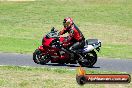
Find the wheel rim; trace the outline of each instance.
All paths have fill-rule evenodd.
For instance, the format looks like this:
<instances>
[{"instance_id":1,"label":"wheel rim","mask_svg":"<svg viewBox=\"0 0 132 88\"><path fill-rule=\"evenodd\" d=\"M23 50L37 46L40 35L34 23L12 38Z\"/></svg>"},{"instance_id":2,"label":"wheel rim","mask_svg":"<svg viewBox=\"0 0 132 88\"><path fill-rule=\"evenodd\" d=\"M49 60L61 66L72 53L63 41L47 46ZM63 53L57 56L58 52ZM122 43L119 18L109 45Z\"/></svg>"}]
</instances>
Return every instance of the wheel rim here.
<instances>
[{"instance_id":1,"label":"wheel rim","mask_svg":"<svg viewBox=\"0 0 132 88\"><path fill-rule=\"evenodd\" d=\"M41 58L42 56L40 52L37 52L35 58L36 61L39 62L41 61Z\"/></svg>"},{"instance_id":2,"label":"wheel rim","mask_svg":"<svg viewBox=\"0 0 132 88\"><path fill-rule=\"evenodd\" d=\"M37 54L36 55L36 60L41 64L45 64L49 62L51 60L49 60L47 55L44 55L41 53Z\"/></svg>"},{"instance_id":3,"label":"wheel rim","mask_svg":"<svg viewBox=\"0 0 132 88\"><path fill-rule=\"evenodd\" d=\"M86 57L88 61L88 63L92 65L95 61L95 57L92 53L88 53Z\"/></svg>"},{"instance_id":4,"label":"wheel rim","mask_svg":"<svg viewBox=\"0 0 132 88\"><path fill-rule=\"evenodd\" d=\"M87 53L85 56L85 58L82 63L83 65L84 66L91 67L95 64L97 59L96 60L96 55L93 54L95 53L89 52L91 53Z\"/></svg>"}]
</instances>

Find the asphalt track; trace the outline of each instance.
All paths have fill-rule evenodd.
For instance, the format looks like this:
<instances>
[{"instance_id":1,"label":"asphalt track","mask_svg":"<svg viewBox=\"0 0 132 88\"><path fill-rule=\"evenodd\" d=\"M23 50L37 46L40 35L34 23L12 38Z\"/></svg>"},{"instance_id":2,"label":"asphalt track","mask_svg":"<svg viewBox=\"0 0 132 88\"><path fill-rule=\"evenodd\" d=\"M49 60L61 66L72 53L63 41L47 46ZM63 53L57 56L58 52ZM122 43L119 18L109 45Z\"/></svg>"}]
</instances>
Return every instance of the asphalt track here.
<instances>
[{"instance_id":1,"label":"asphalt track","mask_svg":"<svg viewBox=\"0 0 132 88\"><path fill-rule=\"evenodd\" d=\"M61 65L49 63L46 65L40 65L33 62L32 58L32 54L25 54L9 53L0 53L0 65L15 66L25 66L40 67L45 67L60 68L64 68L75 69L79 66L78 64L72 65L74 64L70 65L72 64L65 65ZM132 73L132 59L112 59L102 58L98 58L98 59L97 63L93 66L95 67L90 68L86 68L87 70L91 69L94 70L109 71L116 71L123 72Z\"/></svg>"}]
</instances>

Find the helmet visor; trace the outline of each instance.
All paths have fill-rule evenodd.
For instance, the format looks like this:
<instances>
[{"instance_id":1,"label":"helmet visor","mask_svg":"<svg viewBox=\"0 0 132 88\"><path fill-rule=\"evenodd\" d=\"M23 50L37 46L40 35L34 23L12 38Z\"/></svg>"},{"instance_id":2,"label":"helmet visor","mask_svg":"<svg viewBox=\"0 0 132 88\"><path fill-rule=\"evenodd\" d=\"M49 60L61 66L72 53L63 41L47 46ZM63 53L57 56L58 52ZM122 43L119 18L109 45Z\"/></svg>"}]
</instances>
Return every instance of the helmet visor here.
<instances>
[{"instance_id":1,"label":"helmet visor","mask_svg":"<svg viewBox=\"0 0 132 88\"><path fill-rule=\"evenodd\" d=\"M66 19L64 19L63 24L64 28L66 25Z\"/></svg>"},{"instance_id":2,"label":"helmet visor","mask_svg":"<svg viewBox=\"0 0 132 88\"><path fill-rule=\"evenodd\" d=\"M63 26L66 27L68 27L70 24L70 22L63 22Z\"/></svg>"}]
</instances>

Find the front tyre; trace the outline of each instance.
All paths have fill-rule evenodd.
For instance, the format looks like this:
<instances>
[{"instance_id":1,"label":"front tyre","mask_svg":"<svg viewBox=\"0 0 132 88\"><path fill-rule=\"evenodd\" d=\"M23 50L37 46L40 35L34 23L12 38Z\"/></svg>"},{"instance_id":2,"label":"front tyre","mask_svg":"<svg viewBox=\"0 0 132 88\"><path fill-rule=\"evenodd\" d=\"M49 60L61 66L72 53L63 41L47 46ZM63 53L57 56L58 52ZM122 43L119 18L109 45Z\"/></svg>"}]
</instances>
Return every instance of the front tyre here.
<instances>
[{"instance_id":1,"label":"front tyre","mask_svg":"<svg viewBox=\"0 0 132 88\"><path fill-rule=\"evenodd\" d=\"M93 51L95 50L91 51L85 54L84 59L80 61L79 62L80 65L86 67L93 67L93 66L97 61L97 55L95 51Z\"/></svg>"},{"instance_id":2,"label":"front tyre","mask_svg":"<svg viewBox=\"0 0 132 88\"><path fill-rule=\"evenodd\" d=\"M41 51L38 49L37 48L33 54L33 61L38 64L45 64L49 62L50 60L47 55L43 55Z\"/></svg>"}]
</instances>

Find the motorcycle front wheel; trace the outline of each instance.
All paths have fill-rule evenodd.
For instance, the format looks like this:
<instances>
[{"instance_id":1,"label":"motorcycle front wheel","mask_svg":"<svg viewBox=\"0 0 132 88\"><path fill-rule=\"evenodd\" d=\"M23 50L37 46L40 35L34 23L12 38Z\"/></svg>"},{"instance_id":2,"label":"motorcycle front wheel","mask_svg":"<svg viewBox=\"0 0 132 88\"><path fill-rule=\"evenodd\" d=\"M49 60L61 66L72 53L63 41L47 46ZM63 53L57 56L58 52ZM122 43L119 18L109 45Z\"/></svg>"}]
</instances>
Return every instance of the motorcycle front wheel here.
<instances>
[{"instance_id":1,"label":"motorcycle front wheel","mask_svg":"<svg viewBox=\"0 0 132 88\"><path fill-rule=\"evenodd\" d=\"M95 50L91 51L85 54L83 60L79 61L79 64L84 67L93 67L93 66L97 61L97 55L95 51L93 51Z\"/></svg>"},{"instance_id":2,"label":"motorcycle front wheel","mask_svg":"<svg viewBox=\"0 0 132 88\"><path fill-rule=\"evenodd\" d=\"M43 55L41 51L38 49L37 48L33 54L33 61L38 64L43 64L43 65L49 62L50 60L47 55Z\"/></svg>"}]
</instances>

